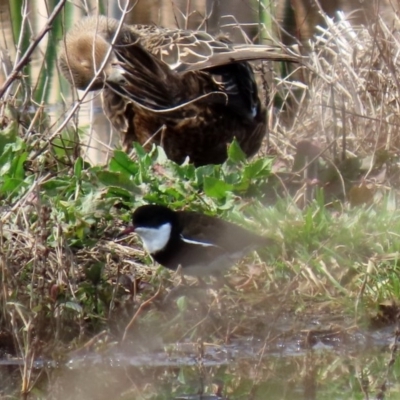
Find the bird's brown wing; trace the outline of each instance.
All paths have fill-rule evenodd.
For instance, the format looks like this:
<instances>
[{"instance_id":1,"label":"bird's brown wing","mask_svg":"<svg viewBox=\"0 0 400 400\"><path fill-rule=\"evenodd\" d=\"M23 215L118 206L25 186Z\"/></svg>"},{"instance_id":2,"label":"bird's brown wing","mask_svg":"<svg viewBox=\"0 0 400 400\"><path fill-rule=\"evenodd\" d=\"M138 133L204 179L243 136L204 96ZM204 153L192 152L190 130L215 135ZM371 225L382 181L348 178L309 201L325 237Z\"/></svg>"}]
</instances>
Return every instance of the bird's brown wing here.
<instances>
[{"instance_id":1,"label":"bird's brown wing","mask_svg":"<svg viewBox=\"0 0 400 400\"><path fill-rule=\"evenodd\" d=\"M235 252L248 247L267 245L270 241L263 237L253 233L235 224L202 214L193 212L183 211L177 213L182 227L182 238L201 244L211 245L223 249L227 252Z\"/></svg>"},{"instance_id":2,"label":"bird's brown wing","mask_svg":"<svg viewBox=\"0 0 400 400\"><path fill-rule=\"evenodd\" d=\"M212 81L208 75L200 72L188 72L180 74L173 70L161 59L150 52L137 41L129 43L122 43L115 46L114 53L118 61L114 68L124 71L115 75L119 77L117 82L108 79L107 85L110 90L148 111L163 114L171 118L184 118L187 112L192 117L198 113L196 107L205 104L227 104L227 94L222 93L223 87Z\"/></svg>"},{"instance_id":3,"label":"bird's brown wing","mask_svg":"<svg viewBox=\"0 0 400 400\"><path fill-rule=\"evenodd\" d=\"M252 117L260 112L260 107L257 87L252 69L246 61L265 59L269 60L299 62L299 56L286 54L277 46L259 45L234 45L227 39L223 37L217 39L205 32L201 31L172 30L153 27L146 27L140 26L141 30L136 31L144 48L150 52L173 71L178 73L181 80L181 85L174 83L176 104L181 104L190 99L197 99L206 94L205 100L208 104L227 103L245 117ZM214 91L221 91L220 95L208 95ZM206 72L206 79L202 78L201 71ZM194 73L196 78L194 83L190 73ZM174 82L176 75L170 78L170 82ZM182 92L186 97L182 99ZM178 89L180 86L184 91Z\"/></svg>"},{"instance_id":4,"label":"bird's brown wing","mask_svg":"<svg viewBox=\"0 0 400 400\"><path fill-rule=\"evenodd\" d=\"M123 69L123 82L113 82L107 81L109 87L116 92L143 107L143 106L153 110L158 110L170 107L173 102L174 93L171 89L176 80L173 72L162 62L156 57L143 48L138 41L131 43L125 43L117 45L114 51L119 64L114 67Z\"/></svg>"},{"instance_id":5,"label":"bird's brown wing","mask_svg":"<svg viewBox=\"0 0 400 400\"><path fill-rule=\"evenodd\" d=\"M294 54L283 53L282 49L276 46L264 45L234 45L228 40L222 37L218 39L203 31L170 30L164 29L155 29L148 36L143 33L141 41L147 49L168 65L170 69L180 72L202 70L242 61L261 60L300 62L300 57Z\"/></svg>"}]
</instances>

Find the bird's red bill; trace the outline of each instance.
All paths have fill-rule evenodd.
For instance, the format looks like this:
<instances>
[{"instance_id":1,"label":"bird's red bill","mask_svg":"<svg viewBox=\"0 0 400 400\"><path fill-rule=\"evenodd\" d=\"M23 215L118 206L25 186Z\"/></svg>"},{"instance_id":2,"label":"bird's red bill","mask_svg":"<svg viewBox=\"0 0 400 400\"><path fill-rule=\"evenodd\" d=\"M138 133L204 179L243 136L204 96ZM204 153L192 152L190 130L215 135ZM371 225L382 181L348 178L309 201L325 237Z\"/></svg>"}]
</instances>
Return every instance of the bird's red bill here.
<instances>
[{"instance_id":1,"label":"bird's red bill","mask_svg":"<svg viewBox=\"0 0 400 400\"><path fill-rule=\"evenodd\" d=\"M127 228L119 234L118 233L118 238L121 237L125 236L131 233L135 232L135 227L133 226L131 226Z\"/></svg>"}]
</instances>

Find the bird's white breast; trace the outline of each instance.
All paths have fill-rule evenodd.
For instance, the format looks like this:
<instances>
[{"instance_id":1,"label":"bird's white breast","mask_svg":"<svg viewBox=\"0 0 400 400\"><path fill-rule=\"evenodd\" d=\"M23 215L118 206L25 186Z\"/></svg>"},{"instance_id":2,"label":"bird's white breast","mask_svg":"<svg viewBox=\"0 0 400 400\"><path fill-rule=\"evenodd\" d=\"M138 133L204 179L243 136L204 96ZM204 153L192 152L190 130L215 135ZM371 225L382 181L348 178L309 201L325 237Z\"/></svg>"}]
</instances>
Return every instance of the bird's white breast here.
<instances>
[{"instance_id":1,"label":"bird's white breast","mask_svg":"<svg viewBox=\"0 0 400 400\"><path fill-rule=\"evenodd\" d=\"M157 228L143 227L139 227L135 228L135 231L140 237L142 239L145 250L151 254L155 253L163 249L167 244L170 238L171 230L171 223L166 223Z\"/></svg>"}]
</instances>

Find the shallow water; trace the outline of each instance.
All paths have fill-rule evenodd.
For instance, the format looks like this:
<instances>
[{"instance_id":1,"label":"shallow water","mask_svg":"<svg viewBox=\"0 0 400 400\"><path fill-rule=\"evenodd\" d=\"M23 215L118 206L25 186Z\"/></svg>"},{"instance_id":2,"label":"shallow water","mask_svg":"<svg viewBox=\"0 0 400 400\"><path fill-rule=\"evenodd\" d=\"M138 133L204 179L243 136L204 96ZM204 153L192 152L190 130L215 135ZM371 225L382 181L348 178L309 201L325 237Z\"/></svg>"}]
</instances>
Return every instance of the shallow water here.
<instances>
[{"instance_id":1,"label":"shallow water","mask_svg":"<svg viewBox=\"0 0 400 400\"><path fill-rule=\"evenodd\" d=\"M137 343L133 341L116 344L103 351L78 351L62 362L37 359L33 365L33 371L39 378L35 385L35 394L42 393L40 398L53 399L204 399L292 399L296 396L302 399L357 399L377 396L383 384L387 385L384 394L400 399L399 363L393 351L393 345L396 339L394 326L373 331L354 329L301 330L296 332L288 330L277 335L274 329L275 337L258 338L254 337L233 340L228 344L210 344L202 341L165 344L154 341ZM23 365L23 359L1 359L0 364L0 386L2 395L16 393L21 384L19 371ZM392 358L392 368L387 367Z\"/></svg>"}]
</instances>

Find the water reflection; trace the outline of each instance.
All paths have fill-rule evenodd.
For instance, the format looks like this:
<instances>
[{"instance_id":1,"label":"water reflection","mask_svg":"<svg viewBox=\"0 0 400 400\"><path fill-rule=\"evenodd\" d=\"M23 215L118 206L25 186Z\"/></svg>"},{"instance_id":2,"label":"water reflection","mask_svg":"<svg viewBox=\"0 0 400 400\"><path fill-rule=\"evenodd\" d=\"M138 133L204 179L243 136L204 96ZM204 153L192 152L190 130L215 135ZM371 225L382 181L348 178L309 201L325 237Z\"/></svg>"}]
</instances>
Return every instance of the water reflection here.
<instances>
[{"instance_id":1,"label":"water reflection","mask_svg":"<svg viewBox=\"0 0 400 400\"><path fill-rule=\"evenodd\" d=\"M105 351L92 352L83 350L76 353L64 362L57 363L38 360L33 364L33 374L43 374L37 389L51 399L108 399L112 398L141 399L233 399L250 398L256 400L267 399L291 399L295 396L306 399L329 398L341 399L358 398L367 390L372 396L377 387L366 387L366 382L383 382L386 377L386 367L391 357L391 347L394 343L393 326L374 331L347 330L347 335L338 330L303 330L295 333L288 331L267 340L253 337L234 340L229 344L211 344L199 341L160 345L158 338L154 338L158 350L154 350L153 338L148 338L148 342L135 343L131 342L116 344ZM3 359L0 363L3 390L8 387L8 393L15 392L19 378L17 372L24 360ZM400 387L393 382L387 390L394 395L400 395ZM400 372L398 362L388 376L395 377Z\"/></svg>"},{"instance_id":2,"label":"water reflection","mask_svg":"<svg viewBox=\"0 0 400 400\"><path fill-rule=\"evenodd\" d=\"M226 360L221 364L197 357L193 354L192 358L175 358L171 356L163 365L157 366L156 356L149 365L124 365L128 358L120 355L118 364L104 362L87 364L84 368L60 370L55 374L51 390L54 399L66 399L87 398L106 399L119 397L133 399L172 399L217 398L223 396L232 399L250 398L255 400L276 399L291 399L298 397L305 399L330 398L340 399L359 398L366 389L364 380L380 382L385 378L378 371L383 371L389 356L377 348L371 348L366 352L347 351L307 350L291 356L279 355L268 355ZM389 391L394 395L399 394L399 388L393 385ZM376 387L368 387L368 392L372 395ZM149 363L151 357L141 360Z\"/></svg>"}]
</instances>

